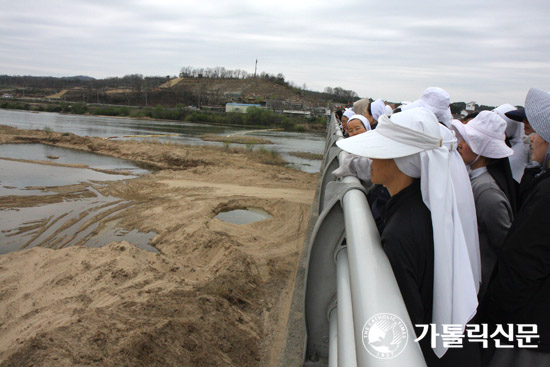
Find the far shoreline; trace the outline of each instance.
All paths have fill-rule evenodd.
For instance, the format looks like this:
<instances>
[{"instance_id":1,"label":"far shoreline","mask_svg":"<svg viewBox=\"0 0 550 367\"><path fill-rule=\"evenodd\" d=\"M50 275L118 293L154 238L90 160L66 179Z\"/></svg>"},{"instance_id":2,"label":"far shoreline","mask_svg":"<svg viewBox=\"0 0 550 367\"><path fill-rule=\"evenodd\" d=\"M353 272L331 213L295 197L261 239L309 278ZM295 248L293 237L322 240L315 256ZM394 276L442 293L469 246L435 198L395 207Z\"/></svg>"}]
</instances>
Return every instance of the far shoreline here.
<instances>
[{"instance_id":1,"label":"far shoreline","mask_svg":"<svg viewBox=\"0 0 550 367\"><path fill-rule=\"evenodd\" d=\"M66 115L96 116L103 117L129 119L148 121L159 121L182 122L192 124L204 124L218 126L226 126L237 127L247 129L280 129L287 132L300 132L317 133L324 136L326 124L317 123L313 124L306 121L299 122L297 117L291 117L291 122L284 123L279 125L273 123L265 124L248 124L232 123L230 118L236 116L242 119L247 114L233 113L229 115L225 112L222 113L205 110L197 110L185 108L171 108L160 106L152 107L117 105L107 105L89 104L81 102L51 102L20 99L13 99L9 101L0 101L0 109L38 113L42 112L55 113ZM203 120L191 120L187 117L197 116L193 114L210 115L218 117L223 116L224 121L220 122ZM157 118L145 115L155 113L162 115L172 115L178 112L184 119L164 118ZM72 106L79 106L81 107L75 108L76 112L71 112ZM110 111L112 114L99 113L102 111ZM288 118L288 116L279 116L276 113L268 112L284 118ZM132 115L130 111L138 111L138 113ZM85 110L78 110L84 105ZM92 108L90 113L88 106Z\"/></svg>"}]
</instances>

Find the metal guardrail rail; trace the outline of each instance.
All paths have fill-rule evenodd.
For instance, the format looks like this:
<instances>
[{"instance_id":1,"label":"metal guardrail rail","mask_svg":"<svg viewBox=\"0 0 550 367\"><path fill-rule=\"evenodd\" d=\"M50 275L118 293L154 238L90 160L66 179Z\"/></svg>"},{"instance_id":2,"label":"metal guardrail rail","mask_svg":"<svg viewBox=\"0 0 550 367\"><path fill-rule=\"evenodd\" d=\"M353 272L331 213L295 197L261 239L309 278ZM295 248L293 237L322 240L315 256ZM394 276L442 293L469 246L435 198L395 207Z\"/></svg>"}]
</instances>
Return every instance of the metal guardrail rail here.
<instances>
[{"instance_id":1,"label":"metal guardrail rail","mask_svg":"<svg viewBox=\"0 0 550 367\"><path fill-rule=\"evenodd\" d=\"M378 231L365 196L366 191L356 177L346 177L338 181L331 173L347 155L334 144L343 137L333 114L329 124L320 189L319 215L307 250L308 262L305 291L306 346L303 367L329 366L334 367L357 366L361 367L396 366L426 366L419 344L415 342L415 333L390 264L382 248Z\"/></svg>"}]
</instances>

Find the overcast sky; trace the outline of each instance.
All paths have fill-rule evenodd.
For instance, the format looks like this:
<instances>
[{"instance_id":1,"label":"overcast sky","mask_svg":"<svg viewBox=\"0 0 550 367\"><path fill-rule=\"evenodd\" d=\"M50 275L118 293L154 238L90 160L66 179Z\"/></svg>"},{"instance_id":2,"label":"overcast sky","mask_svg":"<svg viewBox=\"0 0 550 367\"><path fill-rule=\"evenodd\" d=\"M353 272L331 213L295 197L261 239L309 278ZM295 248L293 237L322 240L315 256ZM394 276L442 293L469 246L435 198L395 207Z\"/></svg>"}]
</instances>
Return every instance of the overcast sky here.
<instances>
[{"instance_id":1,"label":"overcast sky","mask_svg":"<svg viewBox=\"0 0 550 367\"><path fill-rule=\"evenodd\" d=\"M480 104L497 105L503 103L522 104L530 86L550 91L550 0L420 0L416 1L392 0L374 1L326 0L215 0L144 0L140 1L92 0L17 0L0 0L0 74L65 76L84 75L100 78L138 73L145 75L177 75L183 66L241 69L254 73L254 61L258 58L258 70L273 74L282 73L288 80L312 90L322 91L327 86L354 90L362 97L382 98L391 101L414 100L429 86L440 86L450 93L452 101L476 101Z\"/></svg>"}]
</instances>

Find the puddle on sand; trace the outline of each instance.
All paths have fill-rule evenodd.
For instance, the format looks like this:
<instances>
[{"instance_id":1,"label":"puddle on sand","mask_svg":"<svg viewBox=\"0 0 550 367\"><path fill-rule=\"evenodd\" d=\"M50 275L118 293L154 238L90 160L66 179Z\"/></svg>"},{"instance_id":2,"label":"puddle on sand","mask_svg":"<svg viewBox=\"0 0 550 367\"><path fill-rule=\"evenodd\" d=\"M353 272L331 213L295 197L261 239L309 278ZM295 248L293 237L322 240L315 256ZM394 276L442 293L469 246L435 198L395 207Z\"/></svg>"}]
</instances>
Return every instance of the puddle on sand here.
<instances>
[{"instance_id":1,"label":"puddle on sand","mask_svg":"<svg viewBox=\"0 0 550 367\"><path fill-rule=\"evenodd\" d=\"M134 230L129 231L125 229L116 226L120 222L120 218L106 223L104 228L96 235L86 242L86 246L93 247L101 247L111 242L119 242L123 240L134 244L138 247L152 252L159 253L157 249L149 245L149 241L157 234L154 232L145 233Z\"/></svg>"},{"instance_id":2,"label":"puddle on sand","mask_svg":"<svg viewBox=\"0 0 550 367\"><path fill-rule=\"evenodd\" d=\"M239 225L251 223L271 218L273 217L263 210L258 208L248 208L246 209L237 209L228 211L220 212L215 218L226 222Z\"/></svg>"},{"instance_id":3,"label":"puddle on sand","mask_svg":"<svg viewBox=\"0 0 550 367\"><path fill-rule=\"evenodd\" d=\"M118 198L105 196L90 187L96 197L65 201L60 203L49 204L36 207L0 210L0 215L4 218L0 222L0 255L15 251L39 246L57 249L75 245L89 245L95 247L103 246L113 241L120 241L125 240L132 243L141 248L152 251L149 241L156 233L143 233L136 231L128 232L129 236L121 235L124 231L117 227L112 217L132 207L131 203ZM96 231L101 223L107 223L101 231Z\"/></svg>"},{"instance_id":4,"label":"puddle on sand","mask_svg":"<svg viewBox=\"0 0 550 367\"><path fill-rule=\"evenodd\" d=\"M0 196L13 195L45 195L49 193L41 190L29 190L28 188L59 186L71 185L83 182L98 181L110 181L134 178L138 175L149 174L148 170L140 168L132 161L64 148L39 144L0 144ZM78 164L85 165L91 168L76 168L6 160L1 158L54 162L60 164ZM110 174L96 171L93 169L102 170L130 172L135 175L128 175Z\"/></svg>"},{"instance_id":5,"label":"puddle on sand","mask_svg":"<svg viewBox=\"0 0 550 367\"><path fill-rule=\"evenodd\" d=\"M63 164L83 164L94 169L120 171L125 171L137 175L149 174L149 171L141 168L133 162L129 160L113 157L72 149L41 144L0 144L0 157L15 159L47 161Z\"/></svg>"},{"instance_id":6,"label":"puddle on sand","mask_svg":"<svg viewBox=\"0 0 550 367\"><path fill-rule=\"evenodd\" d=\"M75 245L82 245L94 247L101 247L111 242L126 240L145 250L159 252L148 243L157 233L142 233L136 230L126 231L117 227L116 215L132 207L132 203L113 197L104 196L92 187L88 187L95 196L73 200L63 200L62 202L14 209L0 209L0 254L38 246L57 249ZM131 172L135 175L109 174L86 168L76 168L15 161L0 158L0 196L51 195L47 187L60 187L84 182L111 181L136 178L138 174L145 174L150 172L138 167L131 161L63 148L55 147L39 144L0 144L0 157L41 161L48 160L48 156L55 157L56 163L71 164L83 164L96 169Z\"/></svg>"},{"instance_id":7,"label":"puddle on sand","mask_svg":"<svg viewBox=\"0 0 550 367\"><path fill-rule=\"evenodd\" d=\"M134 178L138 176L110 174L95 171L91 169L54 166L23 162L11 161L0 159L0 196L13 195L43 195L49 193L41 191L25 189L31 187L44 187L63 186L77 184L82 182L101 181L113 181Z\"/></svg>"}]
</instances>

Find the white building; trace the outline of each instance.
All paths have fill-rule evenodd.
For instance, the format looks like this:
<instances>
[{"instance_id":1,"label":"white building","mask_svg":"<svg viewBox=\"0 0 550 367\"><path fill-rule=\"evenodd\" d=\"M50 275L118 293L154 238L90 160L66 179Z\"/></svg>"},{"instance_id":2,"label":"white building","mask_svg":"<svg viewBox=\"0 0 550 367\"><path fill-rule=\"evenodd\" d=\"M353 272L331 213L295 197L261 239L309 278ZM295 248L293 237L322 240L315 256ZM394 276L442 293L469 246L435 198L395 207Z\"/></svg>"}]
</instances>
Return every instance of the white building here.
<instances>
[{"instance_id":1,"label":"white building","mask_svg":"<svg viewBox=\"0 0 550 367\"><path fill-rule=\"evenodd\" d=\"M225 111L228 112L233 112L246 113L248 109L248 108L252 107L261 108L263 107L259 104L252 104L232 103L228 103L227 102Z\"/></svg>"},{"instance_id":2,"label":"white building","mask_svg":"<svg viewBox=\"0 0 550 367\"><path fill-rule=\"evenodd\" d=\"M475 112L476 106L475 108L476 103L477 102L473 101L466 104L465 112L466 110L469 113Z\"/></svg>"}]
</instances>

